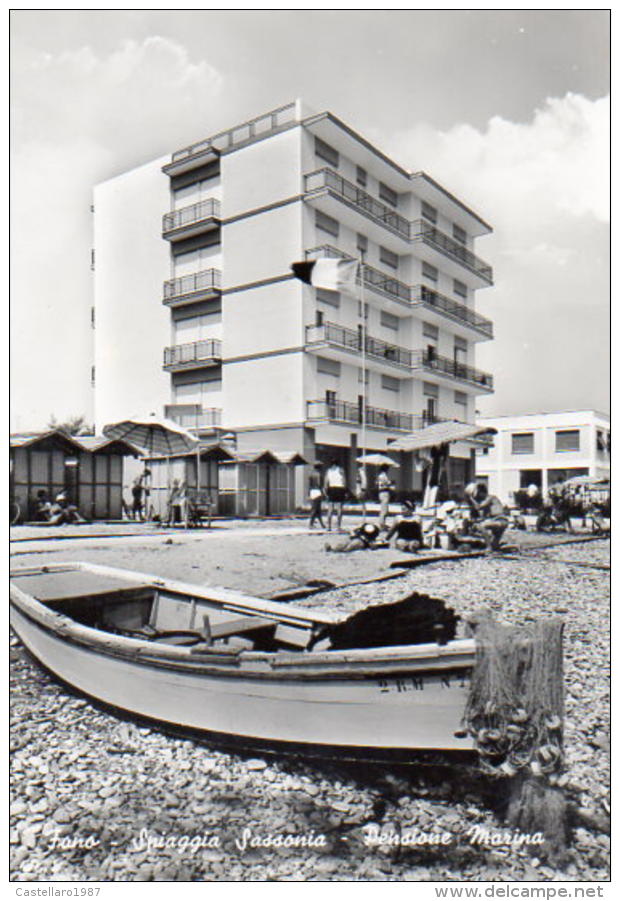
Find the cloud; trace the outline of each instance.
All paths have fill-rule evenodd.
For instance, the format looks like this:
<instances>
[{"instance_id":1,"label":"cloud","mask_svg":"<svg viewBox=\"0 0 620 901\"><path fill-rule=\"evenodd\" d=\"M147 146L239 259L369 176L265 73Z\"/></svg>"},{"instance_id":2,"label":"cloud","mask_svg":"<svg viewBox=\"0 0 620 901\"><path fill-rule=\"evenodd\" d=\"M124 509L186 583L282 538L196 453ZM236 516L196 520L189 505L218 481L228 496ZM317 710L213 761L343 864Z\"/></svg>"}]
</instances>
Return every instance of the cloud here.
<instances>
[{"instance_id":1,"label":"cloud","mask_svg":"<svg viewBox=\"0 0 620 901\"><path fill-rule=\"evenodd\" d=\"M17 147L35 140L69 142L84 135L103 146L115 148L118 156L139 152L153 154L153 147L170 145L170 138L197 121L222 90L223 80L219 72L205 60L193 62L184 46L159 36L150 36L141 42L127 40L107 55L99 55L89 46L55 55L19 47L14 56L12 105L14 120L14 142Z\"/></svg>"},{"instance_id":2,"label":"cloud","mask_svg":"<svg viewBox=\"0 0 620 901\"><path fill-rule=\"evenodd\" d=\"M12 412L16 428L45 426L52 412L60 419L82 413L92 419L92 400L90 388L92 276L90 269L92 187L98 182L201 136L201 122L206 121L210 104L218 100L224 83L218 71L205 60L193 62L184 47L157 35L138 42L128 39L105 56L88 47L57 54L35 51L23 45L13 46L12 73L12 320Z\"/></svg>"},{"instance_id":3,"label":"cloud","mask_svg":"<svg viewBox=\"0 0 620 901\"><path fill-rule=\"evenodd\" d=\"M493 225L495 234L478 240L476 252L494 265L495 287L478 292L477 303L482 313L495 321L495 341L477 346L477 364L496 373L496 396L478 401L484 413L505 413L541 409L563 409L582 405L606 408L609 402L609 257L609 96L594 100L570 93L562 98L549 98L528 122L517 123L495 116L482 131L462 123L442 132L423 124L395 134L389 144L392 155L411 170L425 170Z\"/></svg>"}]
</instances>

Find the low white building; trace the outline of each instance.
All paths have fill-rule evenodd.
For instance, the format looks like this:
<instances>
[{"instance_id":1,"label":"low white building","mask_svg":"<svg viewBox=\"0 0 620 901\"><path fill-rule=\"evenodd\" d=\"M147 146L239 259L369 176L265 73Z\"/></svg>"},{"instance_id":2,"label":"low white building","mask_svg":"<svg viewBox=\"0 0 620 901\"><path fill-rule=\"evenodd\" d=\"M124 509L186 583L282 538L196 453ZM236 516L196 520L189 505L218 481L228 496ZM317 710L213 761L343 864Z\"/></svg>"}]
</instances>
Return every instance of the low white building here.
<instances>
[{"instance_id":1,"label":"low white building","mask_svg":"<svg viewBox=\"0 0 620 901\"><path fill-rule=\"evenodd\" d=\"M609 415L590 410L573 411L502 416L479 419L480 424L497 430L493 447L479 450L476 459L477 478L488 483L489 491L505 502L509 502L511 493L535 483L543 493L553 484L575 476L584 475L599 477L610 477L610 420Z\"/></svg>"}]
</instances>

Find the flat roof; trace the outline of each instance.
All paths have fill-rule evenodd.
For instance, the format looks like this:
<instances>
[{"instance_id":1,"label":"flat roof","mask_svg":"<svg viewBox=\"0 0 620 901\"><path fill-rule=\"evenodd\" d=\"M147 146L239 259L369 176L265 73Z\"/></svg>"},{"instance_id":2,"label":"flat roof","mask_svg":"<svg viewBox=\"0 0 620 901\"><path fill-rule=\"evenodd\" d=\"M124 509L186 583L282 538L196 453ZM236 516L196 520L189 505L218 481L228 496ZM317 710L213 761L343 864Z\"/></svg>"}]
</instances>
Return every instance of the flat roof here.
<instances>
[{"instance_id":1,"label":"flat roof","mask_svg":"<svg viewBox=\"0 0 620 901\"><path fill-rule=\"evenodd\" d=\"M538 411L522 413L503 414L499 414L495 416L482 416L478 417L478 421L489 421L499 419L513 419L536 416L555 416L571 414L591 414L605 419L610 420L610 414L606 413L590 408L575 409L548 411Z\"/></svg>"}]
</instances>

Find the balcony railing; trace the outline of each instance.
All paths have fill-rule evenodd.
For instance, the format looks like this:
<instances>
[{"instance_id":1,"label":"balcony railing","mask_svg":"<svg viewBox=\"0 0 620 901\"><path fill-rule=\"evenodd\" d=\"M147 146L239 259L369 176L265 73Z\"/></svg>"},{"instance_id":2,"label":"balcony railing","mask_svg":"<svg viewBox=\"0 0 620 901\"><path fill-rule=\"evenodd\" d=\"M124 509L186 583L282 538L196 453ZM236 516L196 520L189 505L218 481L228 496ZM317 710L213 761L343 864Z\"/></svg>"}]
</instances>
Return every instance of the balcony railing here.
<instances>
[{"instance_id":1,"label":"balcony railing","mask_svg":"<svg viewBox=\"0 0 620 901\"><path fill-rule=\"evenodd\" d=\"M220 220L220 201L214 198L210 198L177 210L172 211L163 215L162 230L164 235L179 229L210 220Z\"/></svg>"},{"instance_id":2,"label":"balcony railing","mask_svg":"<svg viewBox=\"0 0 620 901\"><path fill-rule=\"evenodd\" d=\"M363 269L364 273L364 286L369 287L392 298L408 304L411 299L411 288L404 283L364 263ZM351 255L346 253L331 245L322 245L306 251L306 257L312 259L325 256L346 259L356 259ZM360 282L359 275L356 281Z\"/></svg>"},{"instance_id":3,"label":"balcony railing","mask_svg":"<svg viewBox=\"0 0 620 901\"><path fill-rule=\"evenodd\" d=\"M211 365L221 362L221 341L217 339L209 339L164 348L164 369L177 368L193 368L197 365Z\"/></svg>"},{"instance_id":4,"label":"balcony railing","mask_svg":"<svg viewBox=\"0 0 620 901\"><path fill-rule=\"evenodd\" d=\"M169 418L184 428L194 431L218 427L221 425L222 411L220 408L208 408L195 413L181 413L169 412Z\"/></svg>"},{"instance_id":5,"label":"balcony railing","mask_svg":"<svg viewBox=\"0 0 620 901\"><path fill-rule=\"evenodd\" d=\"M199 272L169 280L164 282L164 303L170 303L177 299L188 295L215 292L221 290L221 272L217 269L208 269Z\"/></svg>"},{"instance_id":6,"label":"balcony railing","mask_svg":"<svg viewBox=\"0 0 620 901\"><path fill-rule=\"evenodd\" d=\"M457 379L469 382L492 391L493 387L493 377L488 373L476 369L466 364L461 363L449 358L429 353L426 349L412 352L412 368L421 368Z\"/></svg>"},{"instance_id":7,"label":"balcony railing","mask_svg":"<svg viewBox=\"0 0 620 901\"><path fill-rule=\"evenodd\" d=\"M320 325L311 325L306 327L306 344L321 344L325 343L340 347L346 350L361 354L365 343L365 351L367 356L388 363L410 368L412 361L412 352L404 348L367 335L363 341L362 332L346 328L333 323L328 322Z\"/></svg>"},{"instance_id":8,"label":"balcony railing","mask_svg":"<svg viewBox=\"0 0 620 901\"><path fill-rule=\"evenodd\" d=\"M310 194L326 189L362 214L399 235L405 240L409 240L409 222L391 208L377 200L353 183L345 179L333 170L326 167L305 175L305 193Z\"/></svg>"},{"instance_id":9,"label":"balcony railing","mask_svg":"<svg viewBox=\"0 0 620 901\"><path fill-rule=\"evenodd\" d=\"M248 143L276 132L296 121L296 103L291 103L264 114L231 129L226 130L204 140L179 150L172 154L172 162L179 162L212 150L223 152L239 145Z\"/></svg>"},{"instance_id":10,"label":"balcony railing","mask_svg":"<svg viewBox=\"0 0 620 901\"><path fill-rule=\"evenodd\" d=\"M415 241L420 240L454 260L490 284L493 282L493 275L492 268L463 245L424 220L420 219L410 222L410 240Z\"/></svg>"},{"instance_id":11,"label":"balcony railing","mask_svg":"<svg viewBox=\"0 0 620 901\"><path fill-rule=\"evenodd\" d=\"M307 420L325 420L349 423L361 424L363 419L361 406L355 403L338 400L331 402L323 400L312 400L307 402ZM414 428L422 427L422 418L411 414L383 409L366 405L365 412L366 425L401 431L410 431Z\"/></svg>"},{"instance_id":12,"label":"balcony railing","mask_svg":"<svg viewBox=\"0 0 620 901\"><path fill-rule=\"evenodd\" d=\"M421 304L430 309L446 315L459 322L470 326L490 338L493 338L493 325L491 321L481 316L466 306L455 301L423 285L416 285L411 290L413 304Z\"/></svg>"}]
</instances>

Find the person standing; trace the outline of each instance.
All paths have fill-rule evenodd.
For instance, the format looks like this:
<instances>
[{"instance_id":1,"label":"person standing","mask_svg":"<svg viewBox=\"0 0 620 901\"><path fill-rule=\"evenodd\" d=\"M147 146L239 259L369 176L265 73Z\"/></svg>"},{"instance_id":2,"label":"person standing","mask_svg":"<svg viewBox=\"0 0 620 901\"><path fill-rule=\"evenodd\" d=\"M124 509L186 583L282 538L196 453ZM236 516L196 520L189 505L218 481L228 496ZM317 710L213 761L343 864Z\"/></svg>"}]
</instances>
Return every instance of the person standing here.
<instances>
[{"instance_id":1,"label":"person standing","mask_svg":"<svg viewBox=\"0 0 620 901\"><path fill-rule=\"evenodd\" d=\"M377 478L377 487L380 506L379 529L385 529L387 517L389 513L389 505L391 496L391 492L394 486L389 476L389 464L383 464L380 468L379 474Z\"/></svg>"},{"instance_id":2,"label":"person standing","mask_svg":"<svg viewBox=\"0 0 620 901\"><path fill-rule=\"evenodd\" d=\"M368 498L367 485L367 479L366 470L364 464L358 465L356 480L356 497L361 507L362 514L364 521L366 518L366 502Z\"/></svg>"},{"instance_id":3,"label":"person standing","mask_svg":"<svg viewBox=\"0 0 620 901\"><path fill-rule=\"evenodd\" d=\"M143 490L142 477L136 477L132 486L132 511L134 520L139 521L144 521L143 508Z\"/></svg>"},{"instance_id":4,"label":"person standing","mask_svg":"<svg viewBox=\"0 0 620 901\"><path fill-rule=\"evenodd\" d=\"M314 469L309 478L309 497L311 505L309 524L311 530L317 520L322 528L326 528L322 519L322 504L323 494L321 486L321 467L317 464Z\"/></svg>"},{"instance_id":5,"label":"person standing","mask_svg":"<svg viewBox=\"0 0 620 901\"><path fill-rule=\"evenodd\" d=\"M335 512L337 521L337 528L340 532L341 528L343 509L343 505L346 493L346 483L343 467L333 458L326 473L324 482L326 499L328 503L327 530L331 531L332 519Z\"/></svg>"}]
</instances>

